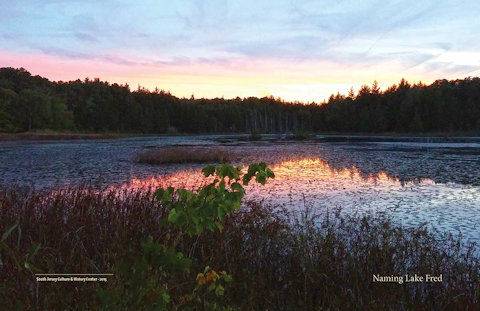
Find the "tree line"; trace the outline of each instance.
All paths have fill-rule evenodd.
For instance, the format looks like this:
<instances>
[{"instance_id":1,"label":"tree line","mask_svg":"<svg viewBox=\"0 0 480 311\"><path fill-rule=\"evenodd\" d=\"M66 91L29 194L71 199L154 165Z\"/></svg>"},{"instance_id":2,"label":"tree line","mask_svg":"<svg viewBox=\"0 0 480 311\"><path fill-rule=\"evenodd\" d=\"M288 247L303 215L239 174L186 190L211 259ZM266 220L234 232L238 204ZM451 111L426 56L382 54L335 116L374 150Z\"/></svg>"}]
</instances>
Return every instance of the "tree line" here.
<instances>
[{"instance_id":1,"label":"tree line","mask_svg":"<svg viewBox=\"0 0 480 311\"><path fill-rule=\"evenodd\" d=\"M348 95L333 94L328 101L320 104L312 103L288 102L272 97L256 97L228 99L220 98L211 99L179 98L159 89L152 91L142 88L132 91L128 85L111 84L95 79L88 79L65 82L52 82L40 76L32 76L26 69L0 68L0 132L21 132L44 129L67 131L140 133L229 133L262 132L268 133L303 132L426 132L480 131L480 77L457 80L438 80L430 85L420 83L411 85L404 79L382 92L375 81L372 86L363 85L356 94L351 90Z\"/></svg>"}]
</instances>

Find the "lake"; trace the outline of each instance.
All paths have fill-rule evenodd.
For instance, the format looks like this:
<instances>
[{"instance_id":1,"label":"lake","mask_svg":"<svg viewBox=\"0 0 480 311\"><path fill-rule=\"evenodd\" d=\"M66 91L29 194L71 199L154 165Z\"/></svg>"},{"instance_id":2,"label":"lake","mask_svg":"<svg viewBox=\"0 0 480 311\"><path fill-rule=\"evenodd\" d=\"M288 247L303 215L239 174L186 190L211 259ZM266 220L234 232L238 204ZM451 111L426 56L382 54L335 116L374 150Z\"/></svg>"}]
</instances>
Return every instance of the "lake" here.
<instances>
[{"instance_id":1,"label":"lake","mask_svg":"<svg viewBox=\"0 0 480 311\"><path fill-rule=\"evenodd\" d=\"M308 141L293 141L277 140L275 136L267 136L267 140L256 142L247 141L244 136L208 135L204 136L142 137L107 140L40 141L0 142L0 184L9 185L27 186L46 191L58 188L87 184L102 189L131 189L154 186L169 186L194 188L202 182L201 168L204 164L182 164L150 165L136 163L132 160L136 152L149 148L171 145L189 145L204 148L219 148L228 150L236 156L235 164L246 164L262 161L267 162L277 177L265 186L253 185L248 187L246 199L257 200L295 210L307 206L315 210L341 208L343 212L378 213L385 214L402 226L414 226L425 223L428 227L456 235L461 234L469 240L479 241L480 231L480 142L447 143L443 142L391 141L384 139L376 142Z\"/></svg>"}]
</instances>

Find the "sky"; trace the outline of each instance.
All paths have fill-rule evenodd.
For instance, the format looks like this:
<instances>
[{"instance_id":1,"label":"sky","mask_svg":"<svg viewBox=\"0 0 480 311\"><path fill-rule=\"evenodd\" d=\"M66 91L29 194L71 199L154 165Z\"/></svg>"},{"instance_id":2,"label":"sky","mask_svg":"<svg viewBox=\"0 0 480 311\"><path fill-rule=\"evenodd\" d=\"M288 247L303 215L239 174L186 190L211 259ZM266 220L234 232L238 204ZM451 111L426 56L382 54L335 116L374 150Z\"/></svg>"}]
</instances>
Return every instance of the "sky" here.
<instances>
[{"instance_id":1,"label":"sky","mask_svg":"<svg viewBox=\"0 0 480 311\"><path fill-rule=\"evenodd\" d=\"M35 75L41 75L57 82L96 77L111 83L128 84L132 90L140 86L153 90L157 87L180 97L189 97L193 94L197 98L267 96L280 97L288 101L321 102L334 93L348 94L350 87L357 91L362 84L371 85L375 79L383 90L404 78L411 82L430 83L438 79L454 79L480 75L480 1L419 0L383 1L365 0L361 1L257 0L230 1L226 0L155 1L69 0L0 0L0 67L23 67Z\"/></svg>"}]
</instances>

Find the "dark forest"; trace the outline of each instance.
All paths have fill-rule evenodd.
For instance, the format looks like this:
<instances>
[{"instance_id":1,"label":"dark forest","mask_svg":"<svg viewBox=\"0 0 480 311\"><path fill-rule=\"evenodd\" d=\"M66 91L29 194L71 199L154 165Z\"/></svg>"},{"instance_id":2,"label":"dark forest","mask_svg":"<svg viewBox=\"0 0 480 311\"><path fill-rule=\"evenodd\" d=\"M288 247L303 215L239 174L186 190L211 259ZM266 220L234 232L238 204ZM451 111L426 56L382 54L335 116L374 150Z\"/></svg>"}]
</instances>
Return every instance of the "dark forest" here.
<instances>
[{"instance_id":1,"label":"dark forest","mask_svg":"<svg viewBox=\"0 0 480 311\"><path fill-rule=\"evenodd\" d=\"M65 82L52 82L40 76L32 76L26 69L0 68L0 132L11 133L44 130L106 133L104 132L157 134L164 133L242 133L257 132L261 133L312 132L414 133L431 132L475 132L480 130L480 77L457 80L438 80L430 85L409 83L403 79L382 92L375 81L372 86L363 85L356 95L353 90L347 95L332 95L326 103L312 103L288 102L272 97L258 98L254 97L229 99L219 98L212 99L178 98L163 90L150 91L142 88L132 91L128 85L111 84L95 79L88 79Z\"/></svg>"}]
</instances>

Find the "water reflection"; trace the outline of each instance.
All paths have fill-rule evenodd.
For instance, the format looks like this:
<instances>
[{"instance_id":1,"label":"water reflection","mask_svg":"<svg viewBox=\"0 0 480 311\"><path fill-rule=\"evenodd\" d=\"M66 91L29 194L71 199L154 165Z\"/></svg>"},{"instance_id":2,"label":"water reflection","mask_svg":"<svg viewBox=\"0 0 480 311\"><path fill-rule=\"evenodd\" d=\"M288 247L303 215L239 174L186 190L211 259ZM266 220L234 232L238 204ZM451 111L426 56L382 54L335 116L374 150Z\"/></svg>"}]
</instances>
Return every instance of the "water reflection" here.
<instances>
[{"instance_id":1,"label":"water reflection","mask_svg":"<svg viewBox=\"0 0 480 311\"><path fill-rule=\"evenodd\" d=\"M268 143L264 142L229 145L213 144L213 140L176 137L160 137L156 138L143 138L108 141L64 143L59 142L49 143L22 143L0 144L0 185L26 185L46 189L53 187L69 186L87 183L97 187L125 184L134 178L142 180L163 174L170 174L187 168L187 166L152 166L135 163L132 159L136 152L148 146L159 146L189 143L201 144L205 148L223 148L241 157L241 164L264 161L273 165L288 161L300 161L304 159L320 159L332 169L337 171L357 169L361 177L378 176L384 173L393 178L397 178L402 182L430 179L438 183L453 183L480 186L480 148L424 148L396 143L387 144L365 143ZM197 170L202 165L191 165Z\"/></svg>"},{"instance_id":2,"label":"water reflection","mask_svg":"<svg viewBox=\"0 0 480 311\"><path fill-rule=\"evenodd\" d=\"M295 160L286 160L269 166L274 171L276 176L274 180L269 181L267 187L277 188L281 185L288 184L290 188L301 190L308 184L331 183L342 185L343 189L356 187L358 183L368 183L377 186L387 183L404 185L408 183L395 176L389 176L386 172L382 171L368 174L362 173L355 167L337 169L333 168L327 163L321 159L317 158L306 158ZM189 169L180 169L173 173L160 175L142 179L135 177L128 182L120 186L113 186L109 188L134 189L166 187L171 186L178 188L195 189L204 185L208 182L199 169L187 168ZM428 179L419 180L419 178L409 182L433 182ZM245 170L247 166L243 166Z\"/></svg>"},{"instance_id":3,"label":"water reflection","mask_svg":"<svg viewBox=\"0 0 480 311\"><path fill-rule=\"evenodd\" d=\"M402 225L413 226L426 222L430 227L434 227L442 232L461 233L471 239L478 239L478 231L476 225L480 219L480 191L476 187L458 184L439 184L428 178L416 178L410 181L406 181L382 171L365 175L355 166L339 168L334 167L322 159L309 157L292 159L291 154L289 159L269 165L275 173L276 177L264 186L253 184L248 186L245 198L292 209L302 208L306 206L317 209L340 207L346 212L386 213L396 222ZM154 176L142 179L134 178L118 187L124 189L135 189L153 187L180 187L193 190L207 183L199 168L191 169L181 169L173 173Z\"/></svg>"},{"instance_id":4,"label":"water reflection","mask_svg":"<svg viewBox=\"0 0 480 311\"><path fill-rule=\"evenodd\" d=\"M410 225L425 222L444 231L456 233L461 232L470 236L480 236L476 224L480 222L480 149L420 147L395 143L382 144L368 143L269 143L265 142L230 145L215 144L211 141L189 138L188 143L210 148L226 148L240 158L236 165L264 161L272 167L278 177L263 187L255 185L247 187L247 198L292 208L308 205L314 208L328 208L337 206L349 211L369 211L385 213L401 224ZM147 165L135 163L132 159L135 153L148 146L162 146L182 143L185 139L176 137L159 137L98 142L52 143L28 143L0 144L0 185L30 185L44 190L86 184L103 189L111 187L129 189L147 187L172 186L194 189L205 181L200 171L204 164L177 165Z\"/></svg>"}]
</instances>

